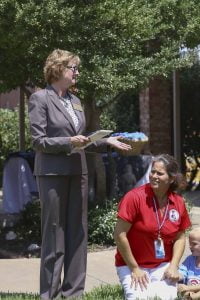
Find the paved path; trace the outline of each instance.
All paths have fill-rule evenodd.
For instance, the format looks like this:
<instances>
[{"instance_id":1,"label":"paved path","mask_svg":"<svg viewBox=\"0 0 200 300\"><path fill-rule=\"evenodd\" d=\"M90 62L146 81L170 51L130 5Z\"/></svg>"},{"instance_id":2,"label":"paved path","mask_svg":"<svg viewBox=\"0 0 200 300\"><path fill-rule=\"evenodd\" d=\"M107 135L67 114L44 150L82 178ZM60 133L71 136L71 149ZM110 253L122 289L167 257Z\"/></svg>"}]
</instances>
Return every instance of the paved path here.
<instances>
[{"instance_id":1,"label":"paved path","mask_svg":"<svg viewBox=\"0 0 200 300\"><path fill-rule=\"evenodd\" d=\"M22 259L0 259L0 291L7 292L11 292L38 293L39 287L39 259L35 258L31 258L29 259L26 258ZM105 284L117 284L118 282L114 266L114 258L115 250L106 250L98 252L93 252L88 254L88 262L86 282L86 291L89 291L95 287ZM191 212L192 216L192 222L194 227L199 226L200 224L200 207L193 207ZM183 258L190 253L189 248L187 244Z\"/></svg>"},{"instance_id":2,"label":"paved path","mask_svg":"<svg viewBox=\"0 0 200 300\"><path fill-rule=\"evenodd\" d=\"M38 293L39 289L39 259L35 258L26 258L22 259L0 259L0 292L15 292L34 293ZM89 291L95 287L105 284L117 284L118 282L114 266L114 259L115 249L97 252L93 252L88 254L88 262L86 282L86 291ZM200 226L200 205L192 207L191 212L193 227ZM183 259L190 253L189 248L187 243ZM198 198L199 202L200 202L200 198ZM196 196L197 199L197 193Z\"/></svg>"},{"instance_id":3,"label":"paved path","mask_svg":"<svg viewBox=\"0 0 200 300\"><path fill-rule=\"evenodd\" d=\"M39 289L39 267L40 259L36 258L29 259L26 258L22 259L0 259L0 291L7 292L38 293ZM114 263L114 256L115 250L105 250L105 251L89 253L88 256L88 262L86 282L86 286L85 291L89 291L95 287L105 284L114 284L118 283L118 279L115 272Z\"/></svg>"}]
</instances>

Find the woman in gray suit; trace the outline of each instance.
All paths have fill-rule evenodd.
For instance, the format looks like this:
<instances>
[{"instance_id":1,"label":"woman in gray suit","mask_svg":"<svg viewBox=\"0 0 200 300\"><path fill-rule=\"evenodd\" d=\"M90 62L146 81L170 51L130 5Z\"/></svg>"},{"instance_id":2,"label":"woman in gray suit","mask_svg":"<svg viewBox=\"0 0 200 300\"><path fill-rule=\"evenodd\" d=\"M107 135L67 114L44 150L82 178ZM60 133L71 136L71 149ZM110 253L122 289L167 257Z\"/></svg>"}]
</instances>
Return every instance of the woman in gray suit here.
<instances>
[{"instance_id":1,"label":"woman in gray suit","mask_svg":"<svg viewBox=\"0 0 200 300\"><path fill-rule=\"evenodd\" d=\"M47 87L32 94L29 101L29 114L33 144L36 153L35 158L35 173L39 190L41 205L41 218L42 238L41 257L40 280L40 291L41 299L52 299L60 295L67 297L74 297L81 296L84 290L86 271L87 245L87 202L88 180L86 160L84 150L71 151L75 148L80 148L88 143L89 139L84 134L86 122L82 106L80 100L74 95L69 92L69 88L75 84L79 73L78 68L80 61L78 56L68 51L57 49L50 54L47 59L44 68L44 76L47 83ZM98 143L125 150L129 150L130 146L120 142L117 137L110 137ZM62 267L64 267L64 277L61 283L61 275Z\"/></svg>"}]
</instances>

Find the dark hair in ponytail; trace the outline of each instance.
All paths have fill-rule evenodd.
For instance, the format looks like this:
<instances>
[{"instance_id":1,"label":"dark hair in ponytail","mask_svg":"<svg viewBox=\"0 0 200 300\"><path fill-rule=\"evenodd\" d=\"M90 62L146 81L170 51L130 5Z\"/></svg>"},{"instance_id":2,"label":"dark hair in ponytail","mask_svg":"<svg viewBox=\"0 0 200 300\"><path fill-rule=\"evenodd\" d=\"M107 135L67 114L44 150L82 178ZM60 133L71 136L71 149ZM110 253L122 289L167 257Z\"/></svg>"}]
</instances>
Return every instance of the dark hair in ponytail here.
<instances>
[{"instance_id":1,"label":"dark hair in ponytail","mask_svg":"<svg viewBox=\"0 0 200 300\"><path fill-rule=\"evenodd\" d=\"M160 161L164 163L167 172L169 176L174 178L174 180L171 184L170 187L171 191L178 191L183 190L185 189L187 184L186 183L185 177L183 175L179 170L179 166L177 160L172 156L168 154L161 154L154 156L152 160L152 167L154 163Z\"/></svg>"}]
</instances>

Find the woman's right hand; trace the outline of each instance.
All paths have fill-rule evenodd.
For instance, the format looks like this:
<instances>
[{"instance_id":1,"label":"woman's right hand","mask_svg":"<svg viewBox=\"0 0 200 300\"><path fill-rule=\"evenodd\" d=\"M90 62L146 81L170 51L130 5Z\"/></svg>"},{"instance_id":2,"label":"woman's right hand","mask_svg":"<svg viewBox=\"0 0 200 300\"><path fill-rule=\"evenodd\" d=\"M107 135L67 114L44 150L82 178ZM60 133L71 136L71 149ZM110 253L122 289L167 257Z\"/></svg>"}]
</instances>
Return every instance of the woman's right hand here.
<instances>
[{"instance_id":1,"label":"woman's right hand","mask_svg":"<svg viewBox=\"0 0 200 300\"><path fill-rule=\"evenodd\" d=\"M88 137L81 135L76 135L78 136L74 136L70 138L71 144L75 147L82 147L86 145L86 144L90 142L90 139Z\"/></svg>"},{"instance_id":2,"label":"woman's right hand","mask_svg":"<svg viewBox=\"0 0 200 300\"><path fill-rule=\"evenodd\" d=\"M131 287L134 287L135 290L137 290L139 284L140 289L143 291L145 289L147 289L147 285L149 281L148 274L144 271L139 268L140 267L135 267L137 268L132 269L132 273L131 276L132 280Z\"/></svg>"}]
</instances>

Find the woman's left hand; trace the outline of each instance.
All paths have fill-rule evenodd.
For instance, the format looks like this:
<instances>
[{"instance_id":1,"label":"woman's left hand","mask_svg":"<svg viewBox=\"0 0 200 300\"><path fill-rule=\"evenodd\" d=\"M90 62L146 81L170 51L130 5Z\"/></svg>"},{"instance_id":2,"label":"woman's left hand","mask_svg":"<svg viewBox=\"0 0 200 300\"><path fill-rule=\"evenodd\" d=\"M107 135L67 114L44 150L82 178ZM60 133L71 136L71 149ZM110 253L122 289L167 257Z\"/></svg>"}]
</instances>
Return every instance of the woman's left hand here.
<instances>
[{"instance_id":1,"label":"woman's left hand","mask_svg":"<svg viewBox=\"0 0 200 300\"><path fill-rule=\"evenodd\" d=\"M163 279L168 280L174 283L179 281L180 277L180 275L178 271L178 268L176 266L170 265L169 266L165 271L163 275Z\"/></svg>"},{"instance_id":2,"label":"woman's left hand","mask_svg":"<svg viewBox=\"0 0 200 300\"><path fill-rule=\"evenodd\" d=\"M110 146L120 150L124 150L127 151L132 149L133 148L129 145L120 141L119 139L123 138L120 136L112 136L107 138L107 142Z\"/></svg>"}]
</instances>

